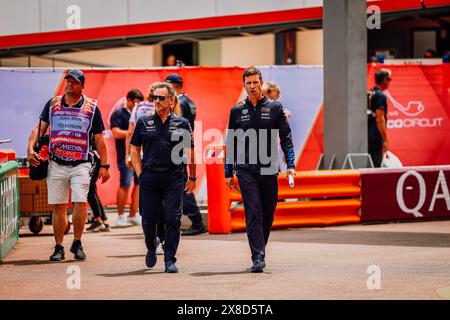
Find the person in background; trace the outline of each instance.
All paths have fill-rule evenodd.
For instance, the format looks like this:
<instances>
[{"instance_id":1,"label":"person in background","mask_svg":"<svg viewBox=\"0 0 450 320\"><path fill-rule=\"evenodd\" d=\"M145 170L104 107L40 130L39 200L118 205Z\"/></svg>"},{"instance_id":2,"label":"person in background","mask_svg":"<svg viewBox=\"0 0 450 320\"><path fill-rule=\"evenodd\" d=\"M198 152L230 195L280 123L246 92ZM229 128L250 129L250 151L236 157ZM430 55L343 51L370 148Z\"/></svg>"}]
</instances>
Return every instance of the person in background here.
<instances>
[{"instance_id":1,"label":"person in background","mask_svg":"<svg viewBox=\"0 0 450 320\"><path fill-rule=\"evenodd\" d=\"M270 99L275 101L280 99L281 94L281 89L279 85L276 82L272 81L265 81L263 85L262 90L263 94ZM283 110L288 120L292 117L292 112L286 108L283 107Z\"/></svg>"},{"instance_id":2,"label":"person in background","mask_svg":"<svg viewBox=\"0 0 450 320\"><path fill-rule=\"evenodd\" d=\"M182 116L188 120L192 129L194 129L196 114L196 107L194 103L183 91L183 80L181 76L175 73L166 76L165 82L170 83L175 90L181 111ZM201 234L207 232L203 222L203 219L198 206L193 192L185 192L183 199L183 213L187 215L192 222L191 226L188 230L182 231L182 236L191 236ZM187 172L185 169L185 180L188 180Z\"/></svg>"},{"instance_id":3,"label":"person in background","mask_svg":"<svg viewBox=\"0 0 450 320\"><path fill-rule=\"evenodd\" d=\"M272 100L278 100L280 97L281 91L279 86L276 82L272 81L266 81L263 86L262 89L263 94Z\"/></svg>"},{"instance_id":4,"label":"person in background","mask_svg":"<svg viewBox=\"0 0 450 320\"><path fill-rule=\"evenodd\" d=\"M125 106L116 110L111 116L110 123L112 134L115 139L117 163L120 174L120 184L117 193L117 205L118 215L116 221L116 227L124 227L129 225L128 223L139 225L141 224L141 220L137 213L139 202L139 183L136 174L126 165L126 147L125 143L128 132L130 116L133 109L136 103L140 102L144 99L142 93L137 89L132 89L127 93ZM128 218L126 218L124 213L127 200L133 177L134 177L134 186L132 192L132 201Z\"/></svg>"},{"instance_id":5,"label":"person in background","mask_svg":"<svg viewBox=\"0 0 450 320\"><path fill-rule=\"evenodd\" d=\"M166 61L166 66L176 66L177 60L175 55L171 54L167 56Z\"/></svg>"},{"instance_id":6,"label":"person in background","mask_svg":"<svg viewBox=\"0 0 450 320\"><path fill-rule=\"evenodd\" d=\"M368 151L376 168L381 167L383 156L385 152L389 150L389 144L387 130L387 110L388 112L387 97L383 92L389 87L391 80L391 71L387 69L380 69L375 74L375 87L370 91L374 92L369 100L369 108L375 116L373 120L368 122Z\"/></svg>"},{"instance_id":7,"label":"person in background","mask_svg":"<svg viewBox=\"0 0 450 320\"><path fill-rule=\"evenodd\" d=\"M98 179L100 170L100 159L95 144L92 146L93 160L93 166L91 179L89 189L88 198L88 202L93 214L93 218L90 226L85 231L99 232L97 231L110 232L111 228L103 206L101 201L97 193L97 188L96 183Z\"/></svg>"}]
</instances>

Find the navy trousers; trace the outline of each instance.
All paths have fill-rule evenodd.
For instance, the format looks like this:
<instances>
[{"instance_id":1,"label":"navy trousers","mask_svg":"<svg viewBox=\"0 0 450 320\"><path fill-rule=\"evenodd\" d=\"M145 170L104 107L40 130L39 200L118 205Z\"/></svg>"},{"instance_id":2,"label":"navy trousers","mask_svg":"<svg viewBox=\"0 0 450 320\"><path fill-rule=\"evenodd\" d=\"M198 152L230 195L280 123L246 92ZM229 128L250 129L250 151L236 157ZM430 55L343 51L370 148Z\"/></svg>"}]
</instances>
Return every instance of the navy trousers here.
<instances>
[{"instance_id":1,"label":"navy trousers","mask_svg":"<svg viewBox=\"0 0 450 320\"><path fill-rule=\"evenodd\" d=\"M166 262L176 262L176 254L180 239L180 231L183 202L184 182L183 175L181 170L175 169L165 172L155 172L148 169L144 169L139 178L140 187L139 198L140 211L142 212L142 225L147 249L154 252L156 248L157 225L160 220L161 208L163 208L164 222L165 231L164 258Z\"/></svg>"},{"instance_id":2,"label":"navy trousers","mask_svg":"<svg viewBox=\"0 0 450 320\"><path fill-rule=\"evenodd\" d=\"M277 175L260 175L249 172L241 171L237 175L244 204L247 235L251 251L252 261L259 259L265 260L265 247L268 241L273 222L275 209L276 209L278 193L278 184Z\"/></svg>"}]
</instances>

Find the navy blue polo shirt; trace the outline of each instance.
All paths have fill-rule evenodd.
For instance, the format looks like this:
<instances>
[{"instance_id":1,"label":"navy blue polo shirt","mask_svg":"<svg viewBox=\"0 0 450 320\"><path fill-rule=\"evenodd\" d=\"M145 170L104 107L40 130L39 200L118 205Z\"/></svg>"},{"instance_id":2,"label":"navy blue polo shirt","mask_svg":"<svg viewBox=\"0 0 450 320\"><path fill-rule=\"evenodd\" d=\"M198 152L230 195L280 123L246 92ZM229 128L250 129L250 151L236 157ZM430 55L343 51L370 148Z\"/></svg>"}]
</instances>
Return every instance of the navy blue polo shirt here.
<instances>
[{"instance_id":1,"label":"navy blue polo shirt","mask_svg":"<svg viewBox=\"0 0 450 320\"><path fill-rule=\"evenodd\" d=\"M192 136L192 131L188 120L183 117L171 113L163 124L158 112L153 115L142 117L138 120L132 137L130 143L135 146L143 147L142 167L149 166L174 167L182 164L176 162L171 157L172 151L175 147L179 148L178 157L179 161L183 154L183 148L194 148L194 142ZM182 142L182 147L178 144Z\"/></svg>"},{"instance_id":2,"label":"navy blue polo shirt","mask_svg":"<svg viewBox=\"0 0 450 320\"><path fill-rule=\"evenodd\" d=\"M123 130L128 130L131 113L125 106L116 110L111 116L110 121L110 126L112 130L115 126ZM115 139L116 150L117 162L119 164L125 161L126 151L125 139Z\"/></svg>"},{"instance_id":3,"label":"navy blue polo shirt","mask_svg":"<svg viewBox=\"0 0 450 320\"><path fill-rule=\"evenodd\" d=\"M375 113L377 109L382 109L385 113L385 119L387 123L387 114L388 108L386 95L382 91L379 87L375 87L371 90L375 92L374 93L371 99L371 110ZM372 121L369 126L368 131L368 137L369 141L376 142L381 142L382 138L377 126L376 121Z\"/></svg>"},{"instance_id":4,"label":"navy blue polo shirt","mask_svg":"<svg viewBox=\"0 0 450 320\"><path fill-rule=\"evenodd\" d=\"M188 120L192 129L193 131L194 129L194 125L196 114L196 107L194 103L186 94L182 93L178 97L182 114L182 116Z\"/></svg>"}]
</instances>

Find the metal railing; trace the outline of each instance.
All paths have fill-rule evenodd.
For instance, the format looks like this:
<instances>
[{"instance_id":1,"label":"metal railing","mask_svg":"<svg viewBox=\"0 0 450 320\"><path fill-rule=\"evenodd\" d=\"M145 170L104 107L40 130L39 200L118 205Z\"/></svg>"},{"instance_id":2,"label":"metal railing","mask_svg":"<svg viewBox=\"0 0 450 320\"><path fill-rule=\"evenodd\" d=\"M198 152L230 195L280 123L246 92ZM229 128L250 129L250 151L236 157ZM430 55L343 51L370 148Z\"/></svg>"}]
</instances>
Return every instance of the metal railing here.
<instances>
[{"instance_id":1,"label":"metal railing","mask_svg":"<svg viewBox=\"0 0 450 320\"><path fill-rule=\"evenodd\" d=\"M19 207L18 167L18 165L16 161L7 161L9 162L2 163L0 167L0 263L6 255L15 245L19 236L19 218L20 214Z\"/></svg>"}]
</instances>

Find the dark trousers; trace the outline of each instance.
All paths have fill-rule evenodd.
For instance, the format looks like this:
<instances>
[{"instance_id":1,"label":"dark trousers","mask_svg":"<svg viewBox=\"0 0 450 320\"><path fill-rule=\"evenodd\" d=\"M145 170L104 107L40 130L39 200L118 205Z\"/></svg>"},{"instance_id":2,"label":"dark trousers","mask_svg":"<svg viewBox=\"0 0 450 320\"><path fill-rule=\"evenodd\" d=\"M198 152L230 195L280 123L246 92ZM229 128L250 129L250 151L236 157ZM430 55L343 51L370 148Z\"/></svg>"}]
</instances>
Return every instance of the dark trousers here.
<instances>
[{"instance_id":1,"label":"dark trousers","mask_svg":"<svg viewBox=\"0 0 450 320\"><path fill-rule=\"evenodd\" d=\"M183 199L183 213L186 214L191 221L194 226L202 225L202 217L198 206L195 197L194 193L188 193L184 190ZM164 215L162 214L160 218L160 222L158 224L157 235L161 242L163 242L165 238ZM185 184L188 178L186 174L184 174ZM162 207L162 213L164 210Z\"/></svg>"},{"instance_id":2,"label":"dark trousers","mask_svg":"<svg viewBox=\"0 0 450 320\"><path fill-rule=\"evenodd\" d=\"M198 206L195 197L194 193L189 193L185 191L183 197L183 213L187 215L190 220L192 221L193 225L198 225L202 223L202 217Z\"/></svg>"},{"instance_id":3,"label":"dark trousers","mask_svg":"<svg viewBox=\"0 0 450 320\"><path fill-rule=\"evenodd\" d=\"M157 236L160 240L162 242L166 241L165 240L165 222L164 215L165 213L164 208L164 204L160 209L160 214L159 221L157 225Z\"/></svg>"},{"instance_id":4,"label":"dark trousers","mask_svg":"<svg viewBox=\"0 0 450 320\"><path fill-rule=\"evenodd\" d=\"M379 141L368 141L368 152L370 155L372 159L375 168L377 168L381 167L383 157L382 150L383 145L383 141Z\"/></svg>"},{"instance_id":5,"label":"dark trousers","mask_svg":"<svg viewBox=\"0 0 450 320\"><path fill-rule=\"evenodd\" d=\"M161 209L163 207L165 233L164 256L164 260L167 262L171 261L176 262L176 254L180 239L180 232L184 183L182 172L176 169L166 172L155 172L144 168L139 178L140 187L139 198L140 211L142 216L142 225L147 249L154 252L156 249L157 226L160 221Z\"/></svg>"},{"instance_id":6,"label":"dark trousers","mask_svg":"<svg viewBox=\"0 0 450 320\"><path fill-rule=\"evenodd\" d=\"M188 218L192 221L193 225L198 225L202 223L202 217L198 206L195 197L194 193L187 193L185 190L183 197L183 213L188 216ZM187 174L185 169L184 174L185 183L187 182L188 178Z\"/></svg>"},{"instance_id":7,"label":"dark trousers","mask_svg":"<svg viewBox=\"0 0 450 320\"><path fill-rule=\"evenodd\" d=\"M247 235L251 251L252 261L259 259L265 259L265 247L268 241L274 217L274 213L277 205L278 189L278 184L277 175L260 175L248 172L239 172L237 175L244 204Z\"/></svg>"},{"instance_id":8,"label":"dark trousers","mask_svg":"<svg viewBox=\"0 0 450 320\"><path fill-rule=\"evenodd\" d=\"M102 222L107 220L104 208L98 196L97 191L96 183L99 177L100 165L98 158L94 158L96 159L93 166L88 195L88 202L91 209L95 218L101 217Z\"/></svg>"},{"instance_id":9,"label":"dark trousers","mask_svg":"<svg viewBox=\"0 0 450 320\"><path fill-rule=\"evenodd\" d=\"M202 217L199 209L197 205L195 197L193 193L188 193L184 190L183 199L183 213L187 214L191 221L194 226L202 225ZM160 216L160 220L157 227L157 235L161 242L164 242L165 238L164 215L164 204L161 210L162 214Z\"/></svg>"}]
</instances>

